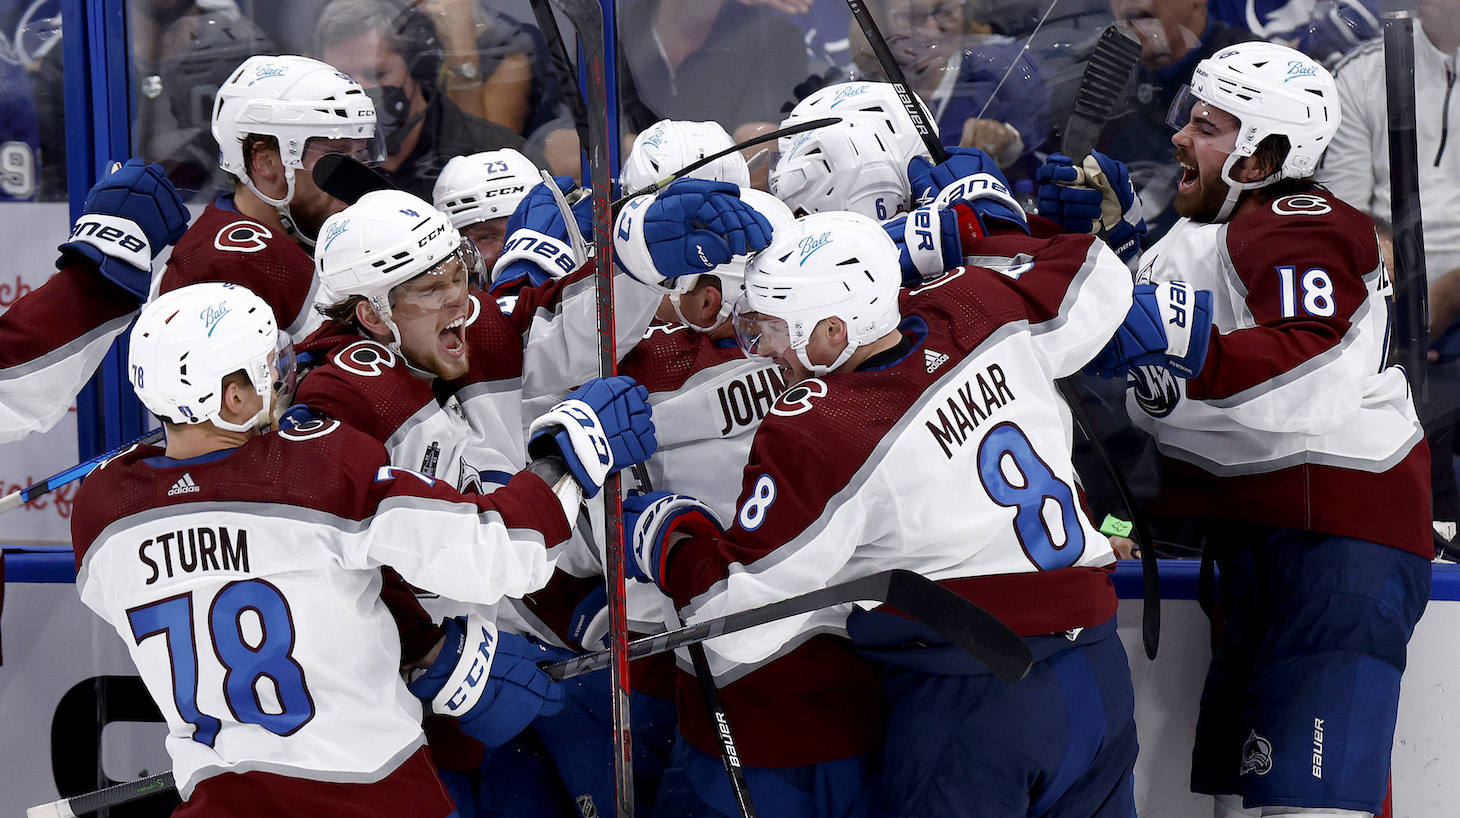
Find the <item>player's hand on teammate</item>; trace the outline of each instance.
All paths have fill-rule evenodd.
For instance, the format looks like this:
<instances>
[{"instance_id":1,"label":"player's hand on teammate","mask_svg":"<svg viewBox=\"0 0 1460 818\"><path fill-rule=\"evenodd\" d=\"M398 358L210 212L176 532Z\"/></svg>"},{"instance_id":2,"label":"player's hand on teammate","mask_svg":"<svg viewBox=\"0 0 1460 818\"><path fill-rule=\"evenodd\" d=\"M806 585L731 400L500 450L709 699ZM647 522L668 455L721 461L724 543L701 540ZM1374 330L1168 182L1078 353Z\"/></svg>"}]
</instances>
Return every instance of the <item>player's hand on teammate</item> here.
<instances>
[{"instance_id":1,"label":"player's hand on teammate","mask_svg":"<svg viewBox=\"0 0 1460 818\"><path fill-rule=\"evenodd\" d=\"M965 208L977 216L981 234L991 233L995 222L1011 225L1028 234L1027 216L1009 191L1008 183L996 163L984 152L975 148L951 148L947 160L936 165L924 157L915 157L909 162L908 173L915 199L944 209Z\"/></svg>"},{"instance_id":2,"label":"player's hand on teammate","mask_svg":"<svg viewBox=\"0 0 1460 818\"><path fill-rule=\"evenodd\" d=\"M84 214L76 221L69 241L59 246L61 255L56 267L63 267L72 253L84 257L97 264L103 276L142 299L147 298L151 276L151 263L163 248L176 242L186 230L190 215L172 183L166 179L161 166L141 159L130 159L100 179L88 193L84 206Z\"/></svg>"},{"instance_id":3,"label":"player's hand on teammate","mask_svg":"<svg viewBox=\"0 0 1460 818\"><path fill-rule=\"evenodd\" d=\"M545 181L533 188L508 218L503 253L494 264L489 292L496 294L526 281L526 286L536 286L571 272L587 260L574 257L569 230L552 190ZM578 233L586 238L592 236L592 197L584 195L570 207ZM572 194L578 187L569 176L555 176L554 183L563 194Z\"/></svg>"},{"instance_id":4,"label":"player's hand on teammate","mask_svg":"<svg viewBox=\"0 0 1460 818\"><path fill-rule=\"evenodd\" d=\"M494 623L476 613L443 621L444 636L441 652L424 673L407 685L412 694L428 702L433 713L456 717L464 732L489 746L498 747L517 735L538 715L551 715L561 710L564 700L563 687L540 669L537 662L557 658L551 650L519 635L498 632Z\"/></svg>"},{"instance_id":5,"label":"player's hand on teammate","mask_svg":"<svg viewBox=\"0 0 1460 818\"><path fill-rule=\"evenodd\" d=\"M914 287L930 281L963 264L963 259L957 211L928 204L883 223L882 227L891 237L898 248L904 287Z\"/></svg>"},{"instance_id":6,"label":"player's hand on teammate","mask_svg":"<svg viewBox=\"0 0 1460 818\"><path fill-rule=\"evenodd\" d=\"M656 284L685 275L706 273L740 255L759 250L770 243L772 227L761 213L740 199L738 187L732 183L680 178L650 198L646 196L631 201L619 215L615 229L615 260L635 278L646 283Z\"/></svg>"},{"instance_id":7,"label":"player's hand on teammate","mask_svg":"<svg viewBox=\"0 0 1460 818\"><path fill-rule=\"evenodd\" d=\"M1141 253L1141 238L1147 233L1139 198L1134 192L1126 164L1093 150L1078 167L1070 157L1058 153L1050 155L1046 163L1037 170L1039 214L1054 221L1070 232L1092 234L1103 231L1105 240L1123 261L1129 262Z\"/></svg>"},{"instance_id":8,"label":"player's hand on teammate","mask_svg":"<svg viewBox=\"0 0 1460 818\"><path fill-rule=\"evenodd\" d=\"M1108 378L1123 376L1134 367L1149 365L1164 366L1178 377L1191 378L1199 374L1206 358L1212 326L1212 293L1206 290L1195 290L1183 282L1164 282L1160 284L1135 285L1132 305L1125 319L1106 346L1084 369L1088 373Z\"/></svg>"},{"instance_id":9,"label":"player's hand on teammate","mask_svg":"<svg viewBox=\"0 0 1460 818\"><path fill-rule=\"evenodd\" d=\"M670 552L678 540L687 536L716 536L723 530L711 508L694 498L662 491L653 491L641 494L631 491L623 501L625 537L634 558L625 560L626 576L645 582L653 582L662 589Z\"/></svg>"},{"instance_id":10,"label":"player's hand on teammate","mask_svg":"<svg viewBox=\"0 0 1460 818\"><path fill-rule=\"evenodd\" d=\"M566 399L532 422L529 431L529 455L534 458L549 455L561 456L587 497L595 497L607 476L631 465L647 460L658 446L646 389L628 376L593 379L572 392Z\"/></svg>"}]
</instances>

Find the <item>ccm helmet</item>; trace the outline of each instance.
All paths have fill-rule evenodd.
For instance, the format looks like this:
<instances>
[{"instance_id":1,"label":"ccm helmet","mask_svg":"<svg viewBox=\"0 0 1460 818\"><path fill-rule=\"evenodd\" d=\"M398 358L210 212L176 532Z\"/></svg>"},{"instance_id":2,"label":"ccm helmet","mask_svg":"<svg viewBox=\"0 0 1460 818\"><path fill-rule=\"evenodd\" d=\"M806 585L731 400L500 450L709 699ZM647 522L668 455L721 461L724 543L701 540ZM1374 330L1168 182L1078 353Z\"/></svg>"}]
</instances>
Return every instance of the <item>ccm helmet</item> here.
<instances>
[{"instance_id":1,"label":"ccm helmet","mask_svg":"<svg viewBox=\"0 0 1460 818\"><path fill-rule=\"evenodd\" d=\"M1168 115L1168 122L1178 128L1186 126L1193 104L1203 102L1231 114L1241 122L1234 149L1223 166L1223 178L1229 186L1228 198L1218 216L1219 221L1228 217L1242 190L1261 188L1281 180L1311 176L1340 123L1340 105L1334 78L1322 65L1296 49L1257 40L1231 46L1198 63L1190 83L1177 96ZM1230 172L1240 159L1253 155L1261 142L1269 135L1287 136L1291 147L1279 170L1264 179L1245 183L1236 181Z\"/></svg>"},{"instance_id":2,"label":"ccm helmet","mask_svg":"<svg viewBox=\"0 0 1460 818\"><path fill-rule=\"evenodd\" d=\"M220 87L215 98L212 117L212 132L220 150L220 167L243 182L260 199L278 208L288 227L294 228L287 209L295 190L295 171L303 168L304 155L311 139L364 139L368 144L356 157L370 164L385 160L385 145L377 136L375 106L358 83L326 63L300 56L255 56L244 61ZM288 185L283 199L262 195L249 176L244 157L244 140L252 133L276 138Z\"/></svg>"},{"instance_id":3,"label":"ccm helmet","mask_svg":"<svg viewBox=\"0 0 1460 818\"><path fill-rule=\"evenodd\" d=\"M368 193L341 212L330 216L322 226L315 260L321 286L316 304L327 307L339 304L354 296L364 297L392 330L392 348L399 352L400 334L392 318L391 290L422 274L442 272L441 265L454 258L460 260L474 288L485 279L485 266L473 242L464 239L445 214L410 193L397 190L384 190Z\"/></svg>"},{"instance_id":4,"label":"ccm helmet","mask_svg":"<svg viewBox=\"0 0 1460 818\"><path fill-rule=\"evenodd\" d=\"M734 143L724 127L716 122L661 120L638 135L620 173L620 187L627 193L635 192L703 158L731 147ZM744 188L751 184L746 160L737 152L732 152L688 174L688 178L730 182Z\"/></svg>"},{"instance_id":5,"label":"ccm helmet","mask_svg":"<svg viewBox=\"0 0 1460 818\"><path fill-rule=\"evenodd\" d=\"M146 305L130 333L129 378L140 400L152 413L175 425L199 424L209 421L220 428L240 432L258 429L274 421L293 395L294 355L287 335L279 330L271 307L246 287L229 283L199 283L165 293ZM220 417L224 377L241 370L264 403L258 414L244 423L234 424Z\"/></svg>"},{"instance_id":6,"label":"ccm helmet","mask_svg":"<svg viewBox=\"0 0 1460 818\"><path fill-rule=\"evenodd\" d=\"M768 247L752 256L745 275L745 294L737 303L734 319L739 343L746 354L764 357L784 355L787 347L795 353L801 364L818 377L835 370L847 361L858 347L881 338L896 328L901 319L898 301L901 278L897 247L876 221L855 213L831 212L808 215L777 231ZM830 365L811 364L804 350L820 320L834 316L846 323L849 344Z\"/></svg>"},{"instance_id":7,"label":"ccm helmet","mask_svg":"<svg viewBox=\"0 0 1460 818\"><path fill-rule=\"evenodd\" d=\"M452 225L459 230L480 222L509 217L532 188L542 180L539 170L522 152L509 148L453 157L443 168L434 187L433 198L436 207L449 215Z\"/></svg>"},{"instance_id":8,"label":"ccm helmet","mask_svg":"<svg viewBox=\"0 0 1460 818\"><path fill-rule=\"evenodd\" d=\"M769 178L771 192L796 212L801 214L841 210L854 211L882 222L909 208L911 197L906 158L885 118L872 114L848 114L838 123L795 135L772 169Z\"/></svg>"}]
</instances>

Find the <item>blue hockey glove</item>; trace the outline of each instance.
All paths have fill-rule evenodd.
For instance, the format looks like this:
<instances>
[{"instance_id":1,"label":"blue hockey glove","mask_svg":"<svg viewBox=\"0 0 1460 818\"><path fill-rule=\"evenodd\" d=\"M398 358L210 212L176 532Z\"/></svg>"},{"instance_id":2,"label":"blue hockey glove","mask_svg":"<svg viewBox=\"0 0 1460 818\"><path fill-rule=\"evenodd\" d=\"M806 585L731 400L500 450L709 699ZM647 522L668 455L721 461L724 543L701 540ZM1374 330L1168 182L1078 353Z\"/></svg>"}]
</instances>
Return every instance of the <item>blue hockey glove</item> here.
<instances>
[{"instance_id":1,"label":"blue hockey glove","mask_svg":"<svg viewBox=\"0 0 1460 818\"><path fill-rule=\"evenodd\" d=\"M582 650L600 650L608 647L610 623L606 585L598 585L581 599L575 607L570 620L566 636L570 645L576 643ZM625 564L627 569L632 560L628 559Z\"/></svg>"},{"instance_id":2,"label":"blue hockey glove","mask_svg":"<svg viewBox=\"0 0 1460 818\"><path fill-rule=\"evenodd\" d=\"M1206 290L1194 290L1184 282L1164 282L1160 284L1135 285L1132 305L1124 321L1101 352L1084 368L1087 373L1107 378L1122 376L1134 367L1149 365L1165 366L1178 377L1191 378L1200 374L1207 354L1211 330L1212 293Z\"/></svg>"},{"instance_id":3,"label":"blue hockey glove","mask_svg":"<svg viewBox=\"0 0 1460 818\"><path fill-rule=\"evenodd\" d=\"M925 205L881 224L899 249L899 259L904 287L915 287L939 277L944 273L962 265L963 259L957 214L954 210L936 208L932 205Z\"/></svg>"},{"instance_id":4,"label":"blue hockey glove","mask_svg":"<svg viewBox=\"0 0 1460 818\"><path fill-rule=\"evenodd\" d=\"M1035 172L1039 183L1039 214L1056 222L1070 232L1092 234L1103 230L1105 241L1123 261L1129 262L1141 253L1141 239L1147 232L1139 199L1134 192L1126 164L1093 150L1079 167L1070 158L1062 154L1051 154L1047 162Z\"/></svg>"},{"instance_id":5,"label":"blue hockey glove","mask_svg":"<svg viewBox=\"0 0 1460 818\"><path fill-rule=\"evenodd\" d=\"M958 204L966 206L978 216L984 233L990 232L991 220L1013 225L1028 234L1027 217L1010 192L1008 183L998 166L987 154L977 148L950 148L948 160L938 165L921 156L909 160L909 178L917 201L929 200L947 210Z\"/></svg>"},{"instance_id":6,"label":"blue hockey glove","mask_svg":"<svg viewBox=\"0 0 1460 818\"><path fill-rule=\"evenodd\" d=\"M694 498L662 491L653 491L642 494L631 491L623 502L625 536L634 558L625 560L626 575L643 582L653 582L662 589L665 570L671 547L666 544L669 534L680 532L695 536L715 536L723 531L712 510L705 504Z\"/></svg>"},{"instance_id":7,"label":"blue hockey glove","mask_svg":"<svg viewBox=\"0 0 1460 818\"><path fill-rule=\"evenodd\" d=\"M429 702L433 713L456 717L464 732L492 747L500 746L521 732L538 715L552 715L563 708L563 687L540 669L537 662L556 657L548 649L516 634L498 632L493 622L474 613L466 617L447 618L443 623L445 634L441 652L425 673L408 684L411 694Z\"/></svg>"},{"instance_id":8,"label":"blue hockey glove","mask_svg":"<svg viewBox=\"0 0 1460 818\"><path fill-rule=\"evenodd\" d=\"M595 496L608 475L649 458L657 447L647 390L628 376L593 379L572 392L566 399L532 422L529 431L529 455L534 458L546 455L560 455L588 498Z\"/></svg>"},{"instance_id":9,"label":"blue hockey glove","mask_svg":"<svg viewBox=\"0 0 1460 818\"><path fill-rule=\"evenodd\" d=\"M762 249L770 242L772 227L764 216L740 199L738 187L731 183L682 178L672 183L652 197L640 197L630 202L619 215L615 228L615 260L634 278L649 284L662 284L664 280L686 275L707 273L735 256Z\"/></svg>"},{"instance_id":10,"label":"blue hockey glove","mask_svg":"<svg viewBox=\"0 0 1460 818\"><path fill-rule=\"evenodd\" d=\"M148 296L152 262L164 247L175 243L185 232L190 216L172 183L166 179L161 166L141 159L132 159L102 178L90 190L84 204L84 213L75 223L69 241L59 246L61 255L56 264L58 269L67 264L67 254L78 254L97 264L103 276L142 299Z\"/></svg>"},{"instance_id":11,"label":"blue hockey glove","mask_svg":"<svg viewBox=\"0 0 1460 818\"><path fill-rule=\"evenodd\" d=\"M536 286L572 272L586 260L574 258L569 232L553 192L543 181L533 188L508 218L503 250L493 267L489 292L496 295L517 285ZM584 196L570 207L579 234L590 240L592 235L592 196ZM569 176L556 176L554 182L563 194L571 193L577 187Z\"/></svg>"}]
</instances>

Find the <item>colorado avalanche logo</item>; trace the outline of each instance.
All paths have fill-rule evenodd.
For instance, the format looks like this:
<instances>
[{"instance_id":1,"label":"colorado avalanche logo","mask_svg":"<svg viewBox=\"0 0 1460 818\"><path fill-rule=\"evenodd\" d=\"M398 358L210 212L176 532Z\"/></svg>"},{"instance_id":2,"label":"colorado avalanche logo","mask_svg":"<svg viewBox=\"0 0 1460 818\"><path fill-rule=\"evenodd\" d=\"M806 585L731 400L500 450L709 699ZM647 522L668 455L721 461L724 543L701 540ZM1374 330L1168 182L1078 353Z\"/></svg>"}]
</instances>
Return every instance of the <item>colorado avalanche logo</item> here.
<instances>
[{"instance_id":1,"label":"colorado avalanche logo","mask_svg":"<svg viewBox=\"0 0 1460 818\"><path fill-rule=\"evenodd\" d=\"M1332 207L1321 195L1302 193L1291 195L1277 199L1270 205L1273 212L1279 215L1322 215L1332 212Z\"/></svg>"},{"instance_id":2,"label":"colorado avalanche logo","mask_svg":"<svg viewBox=\"0 0 1460 818\"><path fill-rule=\"evenodd\" d=\"M795 416L809 411L812 407L812 400L827 395L827 386L823 381L817 378L810 378L791 387L784 392L771 410L771 414L786 417Z\"/></svg>"},{"instance_id":3,"label":"colorado avalanche logo","mask_svg":"<svg viewBox=\"0 0 1460 818\"><path fill-rule=\"evenodd\" d=\"M273 238L272 231L260 224L246 219L230 223L219 230L214 239L215 248L222 251L250 253L262 251L267 246L266 241Z\"/></svg>"},{"instance_id":4,"label":"colorado avalanche logo","mask_svg":"<svg viewBox=\"0 0 1460 818\"><path fill-rule=\"evenodd\" d=\"M1273 747L1269 740L1252 731L1243 746L1243 758L1239 774L1254 773L1258 775L1264 775L1272 769L1272 757Z\"/></svg>"},{"instance_id":5,"label":"colorado avalanche logo","mask_svg":"<svg viewBox=\"0 0 1460 818\"><path fill-rule=\"evenodd\" d=\"M1173 411L1180 399L1180 391L1174 375L1163 366L1148 365L1132 368L1129 376L1137 403L1144 412L1155 418L1165 417Z\"/></svg>"},{"instance_id":6,"label":"colorado avalanche logo","mask_svg":"<svg viewBox=\"0 0 1460 818\"><path fill-rule=\"evenodd\" d=\"M334 356L334 363L342 369L353 374L365 377L378 377L386 370L395 366L397 361L395 353L389 348L370 340L355 342Z\"/></svg>"}]
</instances>

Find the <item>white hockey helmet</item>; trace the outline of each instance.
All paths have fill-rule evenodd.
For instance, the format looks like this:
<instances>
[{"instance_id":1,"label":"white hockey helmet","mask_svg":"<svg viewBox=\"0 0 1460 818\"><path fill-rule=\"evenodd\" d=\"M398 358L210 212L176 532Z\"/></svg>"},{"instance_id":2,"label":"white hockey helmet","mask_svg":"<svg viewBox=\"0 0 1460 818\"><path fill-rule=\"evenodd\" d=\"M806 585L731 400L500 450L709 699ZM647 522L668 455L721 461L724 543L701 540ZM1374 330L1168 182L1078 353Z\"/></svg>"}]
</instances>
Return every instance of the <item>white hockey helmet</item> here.
<instances>
[{"instance_id":1,"label":"white hockey helmet","mask_svg":"<svg viewBox=\"0 0 1460 818\"><path fill-rule=\"evenodd\" d=\"M485 280L485 266L474 243L464 238L443 213L413 194L397 190L382 190L365 194L354 204L327 219L321 229L314 261L321 285L316 304L322 307L336 306L354 296L364 297L392 330L392 347L399 351L400 334L392 318L391 290L423 274L440 274L446 261L459 259L475 289Z\"/></svg>"},{"instance_id":2,"label":"white hockey helmet","mask_svg":"<svg viewBox=\"0 0 1460 818\"><path fill-rule=\"evenodd\" d=\"M209 422L223 429L240 432L258 429L276 420L292 398L294 382L294 354L287 335L278 328L272 307L244 286L228 283L198 283L162 294L145 306L131 332L128 376L140 400L151 412L169 422L181 425ZM264 401L260 412L245 423L235 424L220 418L223 378L241 370Z\"/></svg>"},{"instance_id":3,"label":"white hockey helmet","mask_svg":"<svg viewBox=\"0 0 1460 818\"><path fill-rule=\"evenodd\" d=\"M509 148L453 157L443 168L434 187L433 198L436 208L448 214L453 226L460 230L479 222L509 217L532 188L542 181L539 169L521 152Z\"/></svg>"},{"instance_id":4,"label":"white hockey helmet","mask_svg":"<svg viewBox=\"0 0 1460 818\"><path fill-rule=\"evenodd\" d=\"M848 210L882 221L908 209L911 202L911 191L907 173L907 160L894 134L883 117L872 114L848 114L838 123L795 135L770 172L770 191L796 212L803 213Z\"/></svg>"},{"instance_id":5,"label":"white hockey helmet","mask_svg":"<svg viewBox=\"0 0 1460 818\"><path fill-rule=\"evenodd\" d=\"M326 63L300 56L253 56L243 62L218 89L213 106L212 133L220 149L220 167L242 181L258 197L279 209L284 217L295 188L294 171L303 167L305 153L312 139L364 139L368 146L356 155L361 161L377 164L385 159L385 144L377 135L375 105L357 82ZM244 139L251 133L275 137L286 172L287 193L281 200L260 194L248 174L244 156Z\"/></svg>"},{"instance_id":6,"label":"white hockey helmet","mask_svg":"<svg viewBox=\"0 0 1460 818\"><path fill-rule=\"evenodd\" d=\"M1325 149L1339 127L1341 114L1335 79L1319 62L1292 48L1262 41L1235 44L1198 63L1190 83L1179 92L1168 114L1168 123L1179 129L1188 122L1192 106L1199 100L1235 116L1240 123L1235 146L1223 167L1223 177L1229 186L1228 198L1217 218L1221 221L1228 217L1241 191L1263 187L1285 179L1313 176ZM1230 172L1240 159L1253 155L1261 142L1269 135L1287 136L1291 147L1279 171L1263 179L1245 183L1236 181Z\"/></svg>"},{"instance_id":7,"label":"white hockey helmet","mask_svg":"<svg viewBox=\"0 0 1460 818\"><path fill-rule=\"evenodd\" d=\"M661 120L638 134L620 173L620 186L626 194L637 191L703 158L733 146L732 138L719 123L713 121L699 122L691 121ZM749 168L744 157L737 151L715 160L688 174L687 178L729 182L744 188L750 186Z\"/></svg>"},{"instance_id":8,"label":"white hockey helmet","mask_svg":"<svg viewBox=\"0 0 1460 818\"><path fill-rule=\"evenodd\" d=\"M901 101L893 85L886 82L852 81L825 86L800 101L782 123L783 127L801 121L827 117L842 116L848 113L867 113L882 117L895 135L904 155L904 163L917 155L929 157L926 146ZM917 102L928 125L936 138L938 132L936 121L925 102L909 89L909 93ZM783 137L779 140L781 153L788 152L794 137Z\"/></svg>"},{"instance_id":9,"label":"white hockey helmet","mask_svg":"<svg viewBox=\"0 0 1460 818\"><path fill-rule=\"evenodd\" d=\"M901 279L898 252L891 238L874 220L856 213L832 212L804 216L776 232L769 246L752 257L745 274L745 293L736 303L734 318L738 343L748 355L763 357L783 356L789 347L806 369L819 377L842 366L861 345L881 339L899 325L901 318L898 301ZM846 323L849 344L832 364L812 364L804 352L815 328L822 319L834 316Z\"/></svg>"}]
</instances>

